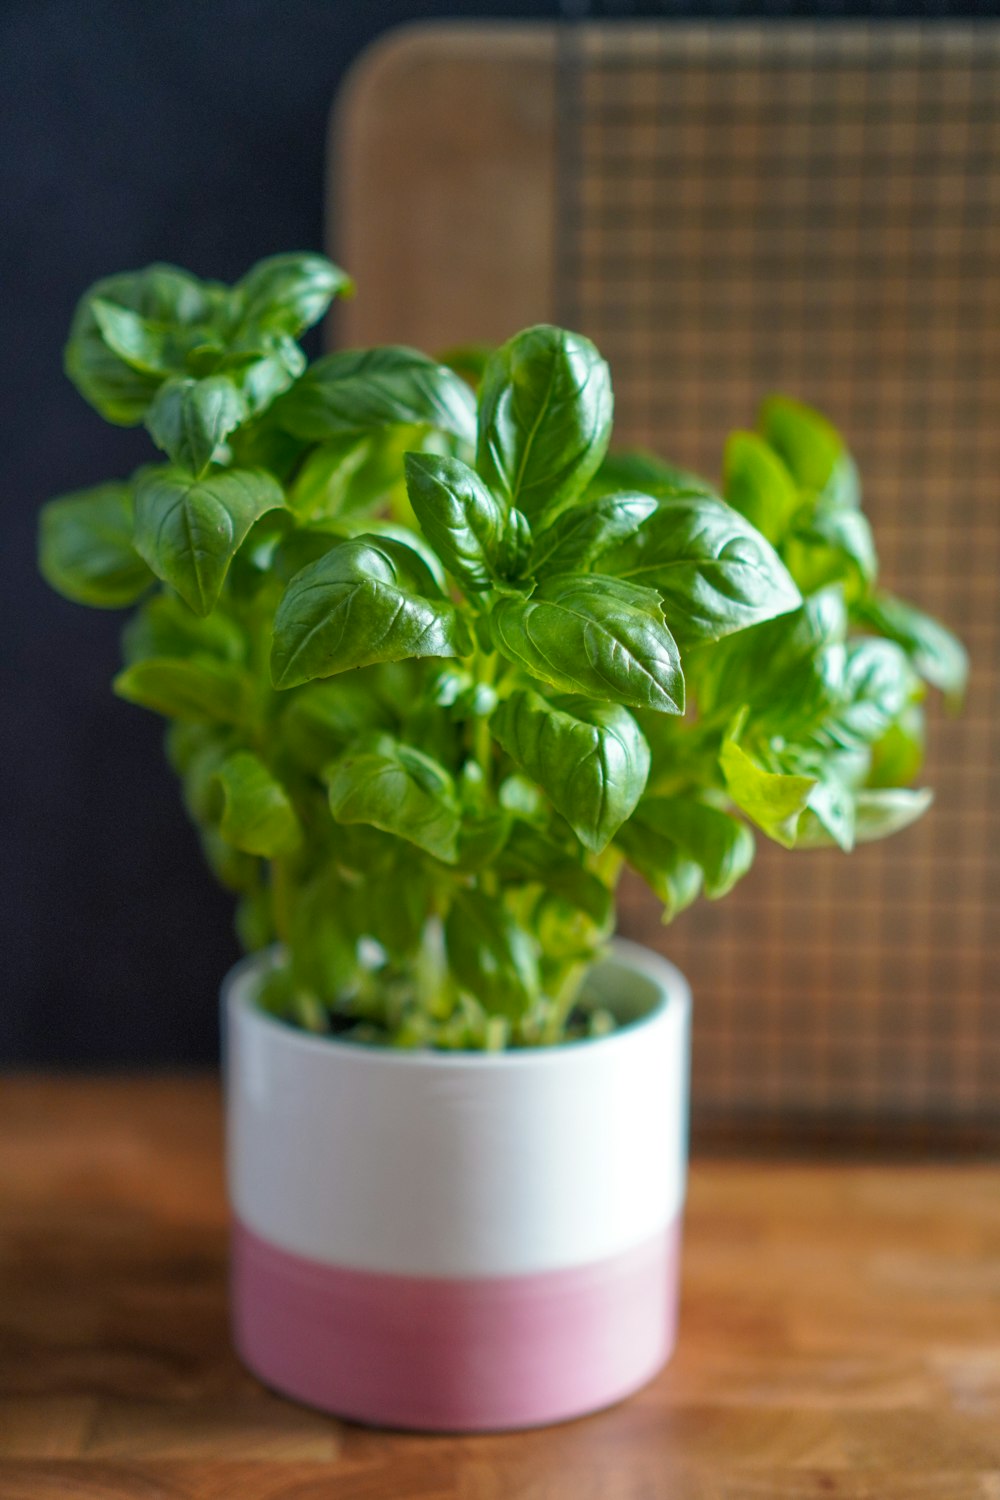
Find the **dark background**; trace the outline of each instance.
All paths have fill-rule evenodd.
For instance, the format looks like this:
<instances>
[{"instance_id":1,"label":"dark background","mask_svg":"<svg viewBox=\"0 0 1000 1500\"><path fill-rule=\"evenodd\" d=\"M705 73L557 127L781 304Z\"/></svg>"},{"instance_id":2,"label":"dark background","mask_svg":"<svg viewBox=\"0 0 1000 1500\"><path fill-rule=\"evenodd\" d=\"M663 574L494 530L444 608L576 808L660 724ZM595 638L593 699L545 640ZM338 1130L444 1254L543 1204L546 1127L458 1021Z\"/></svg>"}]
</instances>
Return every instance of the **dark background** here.
<instances>
[{"instance_id":1,"label":"dark background","mask_svg":"<svg viewBox=\"0 0 1000 1500\"><path fill-rule=\"evenodd\" d=\"M0 5L0 354L4 376L0 457L0 637L5 678L0 699L0 759L3 799L0 1063L83 1065L205 1061L215 1055L217 980L237 955L229 901L206 873L161 752L161 721L110 696L122 615L75 607L49 592L33 570L37 507L48 496L128 472L150 452L144 432L110 428L82 402L61 374L61 347L77 296L98 276L162 259L204 275L231 281L263 254L322 245L324 136L329 106L344 71L365 45L389 27L434 16L550 18L583 13L584 3L392 3L388 0L164 0L26 0ZM997 15L992 4L617 4L610 0L589 13L785 17Z\"/></svg>"}]
</instances>

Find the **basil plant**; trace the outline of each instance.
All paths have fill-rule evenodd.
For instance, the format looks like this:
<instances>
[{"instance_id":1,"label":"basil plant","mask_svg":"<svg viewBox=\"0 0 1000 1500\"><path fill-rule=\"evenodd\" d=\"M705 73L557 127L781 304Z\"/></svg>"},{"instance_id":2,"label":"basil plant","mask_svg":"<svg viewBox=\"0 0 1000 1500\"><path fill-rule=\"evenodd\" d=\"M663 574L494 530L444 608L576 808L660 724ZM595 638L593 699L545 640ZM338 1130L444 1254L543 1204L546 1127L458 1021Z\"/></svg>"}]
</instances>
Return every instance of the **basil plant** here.
<instances>
[{"instance_id":1,"label":"basil plant","mask_svg":"<svg viewBox=\"0 0 1000 1500\"><path fill-rule=\"evenodd\" d=\"M65 364L80 393L113 424L144 424L161 456L131 476L50 501L41 515L40 566L47 581L68 599L103 608L137 607L125 626L116 694L168 718L167 751L211 869L238 896L237 933L250 951L277 945L262 1002L296 1025L402 1047L487 1048L548 1044L609 1028L613 1020L588 1000L584 977L614 928L614 888L625 863L647 880L671 920L700 894L719 899L749 870L759 834L788 848L851 847L899 831L924 813L932 794L910 786L921 765L925 684L959 698L967 671L962 647L939 623L878 587L876 554L849 451L824 417L784 397L765 401L756 429L729 436L720 487L644 453L609 453L613 397L607 365L587 338L549 325L529 328L489 355L471 349L439 361L402 346L337 352L308 363L297 339L351 283L323 257L291 254L262 261L232 288L162 265L98 282L78 305Z\"/></svg>"}]
</instances>

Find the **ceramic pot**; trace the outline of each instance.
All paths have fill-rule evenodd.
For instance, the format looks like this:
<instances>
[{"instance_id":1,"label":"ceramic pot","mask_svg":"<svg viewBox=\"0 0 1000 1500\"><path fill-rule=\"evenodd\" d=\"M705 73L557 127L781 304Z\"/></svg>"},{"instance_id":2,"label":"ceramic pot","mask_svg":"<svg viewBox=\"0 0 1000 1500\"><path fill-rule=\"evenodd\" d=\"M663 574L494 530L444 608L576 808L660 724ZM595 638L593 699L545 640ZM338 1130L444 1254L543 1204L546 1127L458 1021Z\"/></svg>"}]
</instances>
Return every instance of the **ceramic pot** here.
<instances>
[{"instance_id":1,"label":"ceramic pot","mask_svg":"<svg viewBox=\"0 0 1000 1500\"><path fill-rule=\"evenodd\" d=\"M228 1181L232 1213L232 1311L236 1346L244 1361L268 1386L325 1411L375 1425L441 1431L499 1430L556 1422L612 1404L647 1382L665 1364L675 1337L681 1219L686 1173L690 995L676 968L638 946L620 940L593 972L592 985L622 1026L606 1037L542 1049L493 1054L394 1051L313 1036L270 1017L254 1004L263 960L250 960L233 971L224 987Z\"/></svg>"}]
</instances>

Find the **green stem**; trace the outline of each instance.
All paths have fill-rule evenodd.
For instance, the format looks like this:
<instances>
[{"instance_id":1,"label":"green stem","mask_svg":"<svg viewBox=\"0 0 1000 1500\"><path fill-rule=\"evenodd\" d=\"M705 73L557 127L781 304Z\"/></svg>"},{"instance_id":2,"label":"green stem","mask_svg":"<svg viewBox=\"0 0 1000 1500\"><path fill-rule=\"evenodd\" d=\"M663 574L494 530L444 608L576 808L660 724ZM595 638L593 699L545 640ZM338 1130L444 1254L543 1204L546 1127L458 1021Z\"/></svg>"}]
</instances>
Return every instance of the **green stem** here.
<instances>
[{"instance_id":1,"label":"green stem","mask_svg":"<svg viewBox=\"0 0 1000 1500\"><path fill-rule=\"evenodd\" d=\"M275 858L270 861L271 881L272 913L276 936L281 943L287 946L290 940L291 912L293 904L289 863L287 859Z\"/></svg>"}]
</instances>

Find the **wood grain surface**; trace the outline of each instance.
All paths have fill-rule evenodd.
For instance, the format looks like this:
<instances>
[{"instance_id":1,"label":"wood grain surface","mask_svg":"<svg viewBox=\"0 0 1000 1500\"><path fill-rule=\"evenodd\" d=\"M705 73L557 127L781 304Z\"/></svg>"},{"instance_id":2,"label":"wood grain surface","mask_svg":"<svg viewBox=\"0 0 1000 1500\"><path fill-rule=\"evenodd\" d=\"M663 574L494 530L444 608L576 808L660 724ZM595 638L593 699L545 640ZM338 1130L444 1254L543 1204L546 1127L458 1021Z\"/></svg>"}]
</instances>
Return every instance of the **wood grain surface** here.
<instances>
[{"instance_id":1,"label":"wood grain surface","mask_svg":"<svg viewBox=\"0 0 1000 1500\"><path fill-rule=\"evenodd\" d=\"M1000 1495L1000 1166L813 1164L703 1157L694 1164L687 1224L680 1348L664 1376L626 1404L590 1419L524 1435L459 1439L372 1432L311 1413L270 1394L240 1368L229 1346L226 1315L226 1214L222 1183L219 1094L211 1079L129 1081L10 1080L0 1088L0 1495L3 1500L187 1500L409 1500L747 1500L751 1497L864 1497L868 1500L996 1500Z\"/></svg>"}]
</instances>

